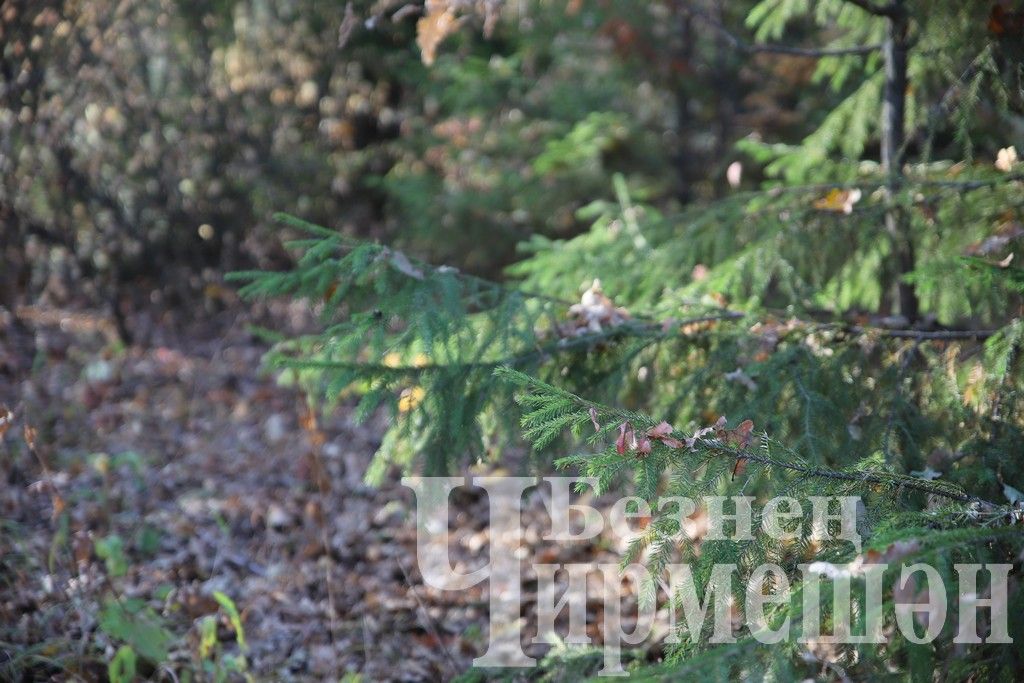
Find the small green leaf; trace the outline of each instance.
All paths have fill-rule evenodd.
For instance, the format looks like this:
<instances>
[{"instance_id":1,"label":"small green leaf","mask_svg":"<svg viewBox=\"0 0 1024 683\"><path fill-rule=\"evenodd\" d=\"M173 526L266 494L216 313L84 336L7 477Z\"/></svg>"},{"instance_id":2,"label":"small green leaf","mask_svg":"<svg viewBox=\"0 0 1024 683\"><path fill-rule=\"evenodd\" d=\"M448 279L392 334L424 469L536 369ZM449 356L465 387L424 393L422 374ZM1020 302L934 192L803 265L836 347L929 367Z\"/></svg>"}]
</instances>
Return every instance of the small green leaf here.
<instances>
[{"instance_id":1,"label":"small green leaf","mask_svg":"<svg viewBox=\"0 0 1024 683\"><path fill-rule=\"evenodd\" d=\"M173 635L163 627L160 617L137 600L119 601L109 597L104 603L99 618L99 626L102 631L111 637L125 642L139 655L153 662L162 662L167 659L170 644L173 640Z\"/></svg>"},{"instance_id":2,"label":"small green leaf","mask_svg":"<svg viewBox=\"0 0 1024 683\"><path fill-rule=\"evenodd\" d=\"M95 545L95 551L98 557L104 560L107 572L110 576L115 577L123 576L127 573L128 567L128 562L124 552L124 543L122 538L114 533L101 539L96 540Z\"/></svg>"},{"instance_id":3,"label":"small green leaf","mask_svg":"<svg viewBox=\"0 0 1024 683\"><path fill-rule=\"evenodd\" d=\"M205 660L209 658L217 642L217 638L216 633L217 629L216 624L216 618L208 615L202 618L199 625L200 635L200 640L199 653L200 659Z\"/></svg>"},{"instance_id":4,"label":"small green leaf","mask_svg":"<svg viewBox=\"0 0 1024 683\"><path fill-rule=\"evenodd\" d=\"M240 647L243 651L247 651L247 645L245 639L243 627L239 613L233 601L225 594L219 591L214 591L213 596L227 614L232 627L236 634L236 639Z\"/></svg>"},{"instance_id":5,"label":"small green leaf","mask_svg":"<svg viewBox=\"0 0 1024 683\"><path fill-rule=\"evenodd\" d=\"M153 556L160 550L161 535L159 530L152 526L148 525L144 525L137 533L135 539L135 547L139 553L145 556Z\"/></svg>"},{"instance_id":6,"label":"small green leaf","mask_svg":"<svg viewBox=\"0 0 1024 683\"><path fill-rule=\"evenodd\" d=\"M136 663L137 659L134 650L128 645L122 645L117 651L115 655L108 665L108 676L111 683L131 683L134 679L136 675Z\"/></svg>"}]
</instances>

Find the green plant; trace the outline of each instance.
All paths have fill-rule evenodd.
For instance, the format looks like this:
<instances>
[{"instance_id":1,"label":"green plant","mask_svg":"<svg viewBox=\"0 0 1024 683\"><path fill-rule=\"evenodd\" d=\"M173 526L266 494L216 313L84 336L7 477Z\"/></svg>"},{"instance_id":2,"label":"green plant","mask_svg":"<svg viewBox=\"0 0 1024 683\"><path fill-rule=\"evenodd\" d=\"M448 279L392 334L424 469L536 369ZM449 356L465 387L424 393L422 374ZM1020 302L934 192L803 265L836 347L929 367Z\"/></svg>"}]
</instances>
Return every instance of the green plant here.
<instances>
[{"instance_id":1,"label":"green plant","mask_svg":"<svg viewBox=\"0 0 1024 683\"><path fill-rule=\"evenodd\" d=\"M129 645L124 645L119 648L108 665L108 677L112 683L130 683L135 680L136 670L136 656L133 649Z\"/></svg>"},{"instance_id":2,"label":"green plant","mask_svg":"<svg viewBox=\"0 0 1024 683\"><path fill-rule=\"evenodd\" d=\"M138 656L145 658L155 665L167 660L170 646L174 639L173 635L166 627L160 616L138 599L120 599L109 597L105 601L99 616L99 627L108 636L124 643Z\"/></svg>"},{"instance_id":3,"label":"green plant","mask_svg":"<svg viewBox=\"0 0 1024 683\"><path fill-rule=\"evenodd\" d=\"M985 134L987 115L1010 124L1019 116L1010 48L962 3L765 0L748 15L757 42L732 41L748 52L788 52L775 41L802 15L835 42L796 53L822 58L818 74L831 77L824 117L812 122L800 145L748 141L740 147L765 167L764 187L682 207L615 174L610 198L593 201L576 212L592 228L571 240L535 236L523 245L524 258L507 271L514 282L494 283L281 215L279 220L310 235L289 245L301 254L293 271L240 273L246 295L302 297L322 316L321 332L278 342L267 362L326 406L358 398L357 417L384 407L393 417L367 478L378 481L391 466L435 475L526 447L541 469L571 446L578 454L554 460L557 467L598 478L600 492L629 488L655 508L676 496L860 496L866 549L816 541L808 532L784 543L760 536L749 542L713 541L694 546L672 514L658 513L622 560L641 560L656 573L678 559L692 563L699 586L706 589L714 564L736 564L743 579L765 561L782 565L795 593L771 615L773 622L796 618L807 587L796 569L812 559L864 586L859 568L874 557L890 559L882 618L893 622L901 598L892 574L920 559L936 567L949 594L956 563L1020 564L1020 486L1024 479L1019 443L1024 425L1020 271L1011 263L1022 236L1021 174L1011 152ZM926 648L895 634L884 643L843 645L824 653L795 640L770 648L743 632L734 644L713 645L705 633L689 634L660 665L636 670L640 680L668 680L698 672L713 679L823 676L968 678L971 672L1006 680L1022 665L1018 650L988 643L957 650L948 631ZM546 172L594 160L615 143L614 120L596 112L545 148L533 165ZM829 586L819 598L826 623L836 624ZM1010 614L1023 614L1022 591L1013 588ZM864 599L856 598L854 612L863 628ZM1014 615L1010 632L1020 638L1022 623ZM654 600L654 581L641 594Z\"/></svg>"},{"instance_id":4,"label":"green plant","mask_svg":"<svg viewBox=\"0 0 1024 683\"><path fill-rule=\"evenodd\" d=\"M245 654L248 650L240 615L234 602L224 593L215 590L213 596L223 612L234 634L240 653L236 654L225 651L218 637L218 615L207 615L198 622L199 638L198 657L201 670L217 682L225 681L233 673L241 675L247 681L252 681Z\"/></svg>"}]
</instances>

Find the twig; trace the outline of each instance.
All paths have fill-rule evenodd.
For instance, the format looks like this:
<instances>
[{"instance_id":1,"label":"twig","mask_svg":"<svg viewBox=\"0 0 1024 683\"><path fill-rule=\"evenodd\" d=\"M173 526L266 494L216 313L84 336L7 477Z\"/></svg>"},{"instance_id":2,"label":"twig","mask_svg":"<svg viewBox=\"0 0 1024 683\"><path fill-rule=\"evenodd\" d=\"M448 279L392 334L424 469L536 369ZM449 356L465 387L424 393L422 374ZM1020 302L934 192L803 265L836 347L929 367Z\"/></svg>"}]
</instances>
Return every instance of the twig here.
<instances>
[{"instance_id":1,"label":"twig","mask_svg":"<svg viewBox=\"0 0 1024 683\"><path fill-rule=\"evenodd\" d=\"M855 326L848 328L852 333L859 334L877 333L887 337L913 339L919 341L934 340L985 339L996 334L999 330L991 329L969 330L938 330L934 331L894 329L866 326Z\"/></svg>"},{"instance_id":2,"label":"twig","mask_svg":"<svg viewBox=\"0 0 1024 683\"><path fill-rule=\"evenodd\" d=\"M414 376L449 369L456 366L468 370L493 370L504 366L517 367L547 356L591 347L595 344L622 336L648 337L656 341L677 337L679 327L709 322L746 319L747 313L725 309L718 313L672 321L671 327L666 330L665 323L624 324L608 328L600 332L559 339L526 352L495 360L460 363L429 363L412 366L396 366L346 361L315 360L280 356L274 361L282 367L317 369L354 370L397 376ZM871 326L848 326L842 323L821 322L800 320L799 322L823 328L842 329L852 334L874 334L894 338L906 338L921 341L935 341L965 339L985 339L997 333L999 329L965 330L940 330L934 331L893 329Z\"/></svg>"},{"instance_id":3,"label":"twig","mask_svg":"<svg viewBox=\"0 0 1024 683\"><path fill-rule=\"evenodd\" d=\"M665 323L625 324L614 326L598 332L584 334L574 337L565 337L523 353L495 360L460 363L430 363L413 366L395 366L344 361L324 361L284 358L279 361L282 366L291 367L349 370L358 369L380 374L413 375L456 367L471 369L491 370L504 366L516 367L545 356L592 346L597 343L625 335L661 339L679 336L677 329L682 326L725 320L734 320L746 317L742 312L727 311L722 313L700 316L674 321L669 330L664 329Z\"/></svg>"}]
</instances>

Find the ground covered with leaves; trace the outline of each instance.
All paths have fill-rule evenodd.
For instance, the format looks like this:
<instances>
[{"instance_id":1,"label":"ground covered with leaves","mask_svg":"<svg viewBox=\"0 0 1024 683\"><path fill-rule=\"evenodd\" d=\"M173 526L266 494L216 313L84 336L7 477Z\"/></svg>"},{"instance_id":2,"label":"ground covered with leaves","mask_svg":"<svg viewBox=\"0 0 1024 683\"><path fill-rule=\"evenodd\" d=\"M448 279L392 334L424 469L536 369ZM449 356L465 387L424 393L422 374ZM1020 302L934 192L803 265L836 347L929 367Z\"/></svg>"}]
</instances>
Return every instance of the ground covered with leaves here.
<instances>
[{"instance_id":1,"label":"ground covered with leaves","mask_svg":"<svg viewBox=\"0 0 1024 683\"><path fill-rule=\"evenodd\" d=\"M260 370L265 347L248 325L272 321L298 329L309 322L297 307L248 311L228 297L198 312L143 311L128 321L143 333L131 347L118 344L110 321L103 314L29 308L3 313L0 352L0 403L4 404L0 502L0 678L15 680L97 680L129 662L144 678L179 680L249 674L259 680L319 680L361 676L363 680L438 680L466 670L487 645L487 586L445 593L424 586L416 567L414 497L394 472L380 489L365 486L361 480L384 428L383 418L356 425L344 405L327 417L312 417L301 394ZM539 494L525 508L524 615L530 623L537 585L528 562L618 561L617 540L606 536L584 545L544 543L548 520ZM483 493L452 499L452 561L456 570L469 571L488 560L487 501ZM534 643L528 626L526 652L541 655L551 645ZM588 611L591 623L599 622L596 600ZM132 662L117 655L128 646Z\"/></svg>"}]
</instances>

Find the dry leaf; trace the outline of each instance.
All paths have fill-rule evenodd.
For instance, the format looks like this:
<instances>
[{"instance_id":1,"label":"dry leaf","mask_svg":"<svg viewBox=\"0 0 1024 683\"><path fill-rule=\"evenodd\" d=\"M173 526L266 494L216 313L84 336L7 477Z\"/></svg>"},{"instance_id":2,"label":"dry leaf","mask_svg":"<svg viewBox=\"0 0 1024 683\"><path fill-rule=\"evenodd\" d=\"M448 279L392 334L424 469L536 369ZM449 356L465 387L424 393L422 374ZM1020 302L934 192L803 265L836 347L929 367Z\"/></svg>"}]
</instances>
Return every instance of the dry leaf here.
<instances>
[{"instance_id":1,"label":"dry leaf","mask_svg":"<svg viewBox=\"0 0 1024 683\"><path fill-rule=\"evenodd\" d=\"M736 444L739 448L744 449L750 445L752 437L752 431L755 423L748 419L742 422L738 427L729 433L729 438L731 442Z\"/></svg>"},{"instance_id":2,"label":"dry leaf","mask_svg":"<svg viewBox=\"0 0 1024 683\"><path fill-rule=\"evenodd\" d=\"M13 423L14 416L7 406L0 404L0 437L2 437L9 429Z\"/></svg>"},{"instance_id":3,"label":"dry leaf","mask_svg":"<svg viewBox=\"0 0 1024 683\"><path fill-rule=\"evenodd\" d=\"M691 450L695 450L697 441L707 434L714 430L710 428L704 428L696 431L692 436L685 439L684 445Z\"/></svg>"},{"instance_id":4,"label":"dry leaf","mask_svg":"<svg viewBox=\"0 0 1024 683\"><path fill-rule=\"evenodd\" d=\"M657 439L661 439L669 435L674 431L672 426L664 420L656 426L648 430L647 435L652 438Z\"/></svg>"},{"instance_id":5,"label":"dry leaf","mask_svg":"<svg viewBox=\"0 0 1024 683\"><path fill-rule=\"evenodd\" d=\"M624 422L619 427L619 436L616 442L616 450L618 454L623 455L629 450L637 448L637 443L634 430L628 422Z\"/></svg>"},{"instance_id":6,"label":"dry leaf","mask_svg":"<svg viewBox=\"0 0 1024 683\"><path fill-rule=\"evenodd\" d=\"M820 210L835 212L846 214L851 214L853 210L853 206L861 199L862 193L860 189L856 188L845 190L835 188L824 197L815 201L813 207Z\"/></svg>"},{"instance_id":7,"label":"dry leaf","mask_svg":"<svg viewBox=\"0 0 1024 683\"><path fill-rule=\"evenodd\" d=\"M308 432L317 430L317 418L315 412L312 410L306 410L301 413L299 417L299 424L302 429Z\"/></svg>"},{"instance_id":8,"label":"dry leaf","mask_svg":"<svg viewBox=\"0 0 1024 683\"><path fill-rule=\"evenodd\" d=\"M572 320L568 328L563 331L563 336L576 336L581 334L601 332L605 326L613 327L621 324L630 318L630 314L623 308L615 306L612 300L603 293L600 279L594 279L590 287L582 294L580 302L571 306L568 312Z\"/></svg>"},{"instance_id":9,"label":"dry leaf","mask_svg":"<svg viewBox=\"0 0 1024 683\"><path fill-rule=\"evenodd\" d=\"M435 62L437 48L446 38L457 30L459 22L445 0L428 0L426 7L426 15L417 21L417 44L420 48L422 61L427 66L431 66Z\"/></svg>"},{"instance_id":10,"label":"dry leaf","mask_svg":"<svg viewBox=\"0 0 1024 683\"><path fill-rule=\"evenodd\" d=\"M744 457L737 457L732 474L732 479L739 475L741 476L745 473L747 466L748 459Z\"/></svg>"},{"instance_id":11,"label":"dry leaf","mask_svg":"<svg viewBox=\"0 0 1024 683\"><path fill-rule=\"evenodd\" d=\"M647 437L659 441L669 448L679 449L685 446L683 442L670 436L675 429L669 423L662 421L659 425L647 431Z\"/></svg>"},{"instance_id":12,"label":"dry leaf","mask_svg":"<svg viewBox=\"0 0 1024 683\"><path fill-rule=\"evenodd\" d=\"M1001 251L1012 242L1024 235L1024 226L1015 221L1009 221L1002 224L996 232L981 241L968 246L964 251L965 255L976 256L989 256Z\"/></svg>"},{"instance_id":13,"label":"dry leaf","mask_svg":"<svg viewBox=\"0 0 1024 683\"><path fill-rule=\"evenodd\" d=\"M405 389L401 392L398 403L398 408L400 413L406 413L411 411L421 404L425 395L425 389L420 386L417 386Z\"/></svg>"},{"instance_id":14,"label":"dry leaf","mask_svg":"<svg viewBox=\"0 0 1024 683\"><path fill-rule=\"evenodd\" d=\"M589 415L596 432L600 432L600 425L598 421L598 414L595 408L591 407L589 410Z\"/></svg>"}]
</instances>

